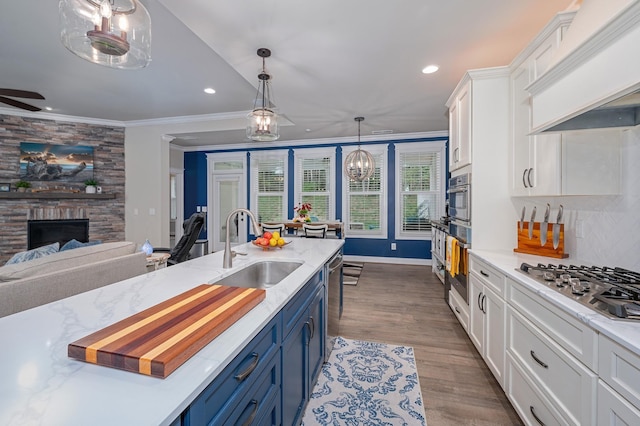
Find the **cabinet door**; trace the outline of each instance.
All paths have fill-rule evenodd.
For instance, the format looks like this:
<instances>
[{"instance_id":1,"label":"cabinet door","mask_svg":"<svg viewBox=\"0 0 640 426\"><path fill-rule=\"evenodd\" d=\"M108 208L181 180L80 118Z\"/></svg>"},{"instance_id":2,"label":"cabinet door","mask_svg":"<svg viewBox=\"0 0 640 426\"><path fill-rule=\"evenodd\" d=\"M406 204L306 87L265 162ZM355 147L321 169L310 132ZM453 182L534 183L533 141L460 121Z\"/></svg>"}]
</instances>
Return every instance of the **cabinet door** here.
<instances>
[{"instance_id":1,"label":"cabinet door","mask_svg":"<svg viewBox=\"0 0 640 426\"><path fill-rule=\"evenodd\" d=\"M303 316L295 325L287 338L283 343L282 350L282 417L283 425L289 426L297 424L302 415L302 411L308 398L307 392L308 390L307 367L308 354L307 337L307 316Z\"/></svg>"},{"instance_id":2,"label":"cabinet door","mask_svg":"<svg viewBox=\"0 0 640 426\"><path fill-rule=\"evenodd\" d=\"M486 312L485 316L484 343L484 358L486 363L490 368L499 384L504 387L505 344L505 328L506 324L505 317L506 313L504 300L497 295L485 286L484 291L484 307Z\"/></svg>"},{"instance_id":3,"label":"cabinet door","mask_svg":"<svg viewBox=\"0 0 640 426\"><path fill-rule=\"evenodd\" d=\"M483 293L484 287L481 281L471 273L469 276L469 297L470 319L469 336L481 355L483 354L484 330L484 326L485 316L483 311L483 307L485 294Z\"/></svg>"},{"instance_id":4,"label":"cabinet door","mask_svg":"<svg viewBox=\"0 0 640 426\"><path fill-rule=\"evenodd\" d=\"M598 387L598 406L597 410L598 416L597 424L601 426L634 425L640 424L640 411L619 394L609 387L601 380L599 380Z\"/></svg>"},{"instance_id":5,"label":"cabinet door","mask_svg":"<svg viewBox=\"0 0 640 426\"><path fill-rule=\"evenodd\" d=\"M309 369L309 387L308 392L310 394L324 362L325 346L325 296L324 285L319 289L309 309L309 315L308 322L310 325L310 334L308 339Z\"/></svg>"},{"instance_id":6,"label":"cabinet door","mask_svg":"<svg viewBox=\"0 0 640 426\"><path fill-rule=\"evenodd\" d=\"M531 156L529 140L530 114L529 96L525 89L529 82L529 72L527 62L515 70L511 77L511 101L512 115L511 120L512 124L511 131L512 132L511 171L512 180L511 185L511 189L512 195L528 195L530 184L528 180L530 169L529 161Z\"/></svg>"},{"instance_id":7,"label":"cabinet door","mask_svg":"<svg viewBox=\"0 0 640 426\"><path fill-rule=\"evenodd\" d=\"M458 169L471 163L472 123L471 82L467 81L459 90L456 94L454 100L450 106L449 112L450 140L449 165L451 171Z\"/></svg>"},{"instance_id":8,"label":"cabinet door","mask_svg":"<svg viewBox=\"0 0 640 426\"><path fill-rule=\"evenodd\" d=\"M530 143L532 146L532 158L530 159L531 171L531 178L532 186L530 190L530 195L534 196L551 195L560 195L562 182L561 173L561 135L557 134L550 134L548 135L542 135L530 136Z\"/></svg>"},{"instance_id":9,"label":"cabinet door","mask_svg":"<svg viewBox=\"0 0 640 426\"><path fill-rule=\"evenodd\" d=\"M472 136L472 119L471 86L471 82L468 82L460 92L457 98L458 108L459 133L458 136L458 153L456 167L459 168L471 164Z\"/></svg>"},{"instance_id":10,"label":"cabinet door","mask_svg":"<svg viewBox=\"0 0 640 426\"><path fill-rule=\"evenodd\" d=\"M449 140L450 144L449 159L449 166L450 170L456 170L457 155L459 148L459 130L458 109L458 105L455 99L449 110Z\"/></svg>"}]
</instances>

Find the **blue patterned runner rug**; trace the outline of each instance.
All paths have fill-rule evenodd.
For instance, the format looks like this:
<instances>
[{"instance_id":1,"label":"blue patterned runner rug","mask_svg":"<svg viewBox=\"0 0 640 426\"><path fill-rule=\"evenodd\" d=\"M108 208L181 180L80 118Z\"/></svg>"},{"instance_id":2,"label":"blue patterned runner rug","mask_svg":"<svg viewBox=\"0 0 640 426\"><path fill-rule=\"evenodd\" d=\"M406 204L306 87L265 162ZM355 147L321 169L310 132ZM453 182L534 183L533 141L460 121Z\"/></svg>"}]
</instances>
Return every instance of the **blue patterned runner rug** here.
<instances>
[{"instance_id":1,"label":"blue patterned runner rug","mask_svg":"<svg viewBox=\"0 0 640 426\"><path fill-rule=\"evenodd\" d=\"M324 365L303 417L303 426L326 425L365 425L370 426L421 425L426 426L425 414L415 362L413 348L409 347L346 339L341 337L336 337L330 357Z\"/></svg>"}]
</instances>

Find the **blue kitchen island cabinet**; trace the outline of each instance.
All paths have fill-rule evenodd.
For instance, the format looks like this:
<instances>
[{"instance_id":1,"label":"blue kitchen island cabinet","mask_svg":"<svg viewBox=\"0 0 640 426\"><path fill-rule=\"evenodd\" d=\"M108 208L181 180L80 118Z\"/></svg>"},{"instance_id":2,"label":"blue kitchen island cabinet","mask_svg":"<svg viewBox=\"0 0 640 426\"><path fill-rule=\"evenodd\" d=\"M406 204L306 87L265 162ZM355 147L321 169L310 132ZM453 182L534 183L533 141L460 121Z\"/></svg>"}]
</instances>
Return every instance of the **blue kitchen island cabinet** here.
<instances>
[{"instance_id":1,"label":"blue kitchen island cabinet","mask_svg":"<svg viewBox=\"0 0 640 426\"><path fill-rule=\"evenodd\" d=\"M325 309L324 268L313 276L287 304L251 341L183 413L180 422L174 422L183 426L220 425L282 425L299 424L305 406L323 364L325 351Z\"/></svg>"},{"instance_id":2,"label":"blue kitchen island cabinet","mask_svg":"<svg viewBox=\"0 0 640 426\"><path fill-rule=\"evenodd\" d=\"M282 348L282 401L283 425L299 425L305 407L312 389L317 379L324 361L326 330L325 289L321 271L305 287L283 310L284 324L284 338Z\"/></svg>"}]
</instances>

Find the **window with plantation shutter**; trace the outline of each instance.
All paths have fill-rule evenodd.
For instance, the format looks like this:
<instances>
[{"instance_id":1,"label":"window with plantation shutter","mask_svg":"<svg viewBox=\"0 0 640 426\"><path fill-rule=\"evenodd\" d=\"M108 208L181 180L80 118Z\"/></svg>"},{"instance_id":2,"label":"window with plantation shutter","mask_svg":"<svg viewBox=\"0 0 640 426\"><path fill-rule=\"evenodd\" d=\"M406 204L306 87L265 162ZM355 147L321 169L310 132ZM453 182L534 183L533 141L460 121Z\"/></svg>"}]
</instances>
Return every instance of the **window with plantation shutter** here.
<instances>
[{"instance_id":1,"label":"window with plantation shutter","mask_svg":"<svg viewBox=\"0 0 640 426\"><path fill-rule=\"evenodd\" d=\"M311 149L294 149L295 165L295 205L307 202L313 207L309 214L312 218L316 218L320 221L335 220L335 214L335 148L323 148ZM289 212L292 219L294 212Z\"/></svg>"},{"instance_id":2,"label":"window with plantation shutter","mask_svg":"<svg viewBox=\"0 0 640 426\"><path fill-rule=\"evenodd\" d=\"M430 142L426 143L396 144L396 238L430 238L431 230L430 220L439 218L444 215L445 189L445 168L444 164L445 150L444 142Z\"/></svg>"},{"instance_id":3,"label":"window with plantation shutter","mask_svg":"<svg viewBox=\"0 0 640 426\"><path fill-rule=\"evenodd\" d=\"M345 177L343 179L343 214L346 236L359 237L387 238L387 220L386 215L387 195L387 168L386 164L388 144L366 146L362 148L370 152L376 161L373 175L364 181L352 181ZM344 147L343 152L343 158L356 149L358 147Z\"/></svg>"},{"instance_id":4,"label":"window with plantation shutter","mask_svg":"<svg viewBox=\"0 0 640 426\"><path fill-rule=\"evenodd\" d=\"M251 153L251 177L252 211L258 215L259 222L282 222L286 220L288 215L286 210L287 194L287 151L278 150L265 153Z\"/></svg>"}]
</instances>

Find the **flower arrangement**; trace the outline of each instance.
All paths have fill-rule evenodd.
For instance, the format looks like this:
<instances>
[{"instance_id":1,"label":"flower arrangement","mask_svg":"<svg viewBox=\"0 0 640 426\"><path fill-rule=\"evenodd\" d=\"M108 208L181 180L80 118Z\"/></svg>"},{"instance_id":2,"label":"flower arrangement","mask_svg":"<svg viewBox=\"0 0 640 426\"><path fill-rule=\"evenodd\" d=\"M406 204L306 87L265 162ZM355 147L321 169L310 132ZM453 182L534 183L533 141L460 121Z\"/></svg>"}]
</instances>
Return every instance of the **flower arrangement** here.
<instances>
[{"instance_id":1,"label":"flower arrangement","mask_svg":"<svg viewBox=\"0 0 640 426\"><path fill-rule=\"evenodd\" d=\"M295 222L310 222L311 220L310 216L308 214L312 209L312 207L310 203L304 203L300 204L296 207L294 207L294 211L295 211L297 215L293 220Z\"/></svg>"}]
</instances>

